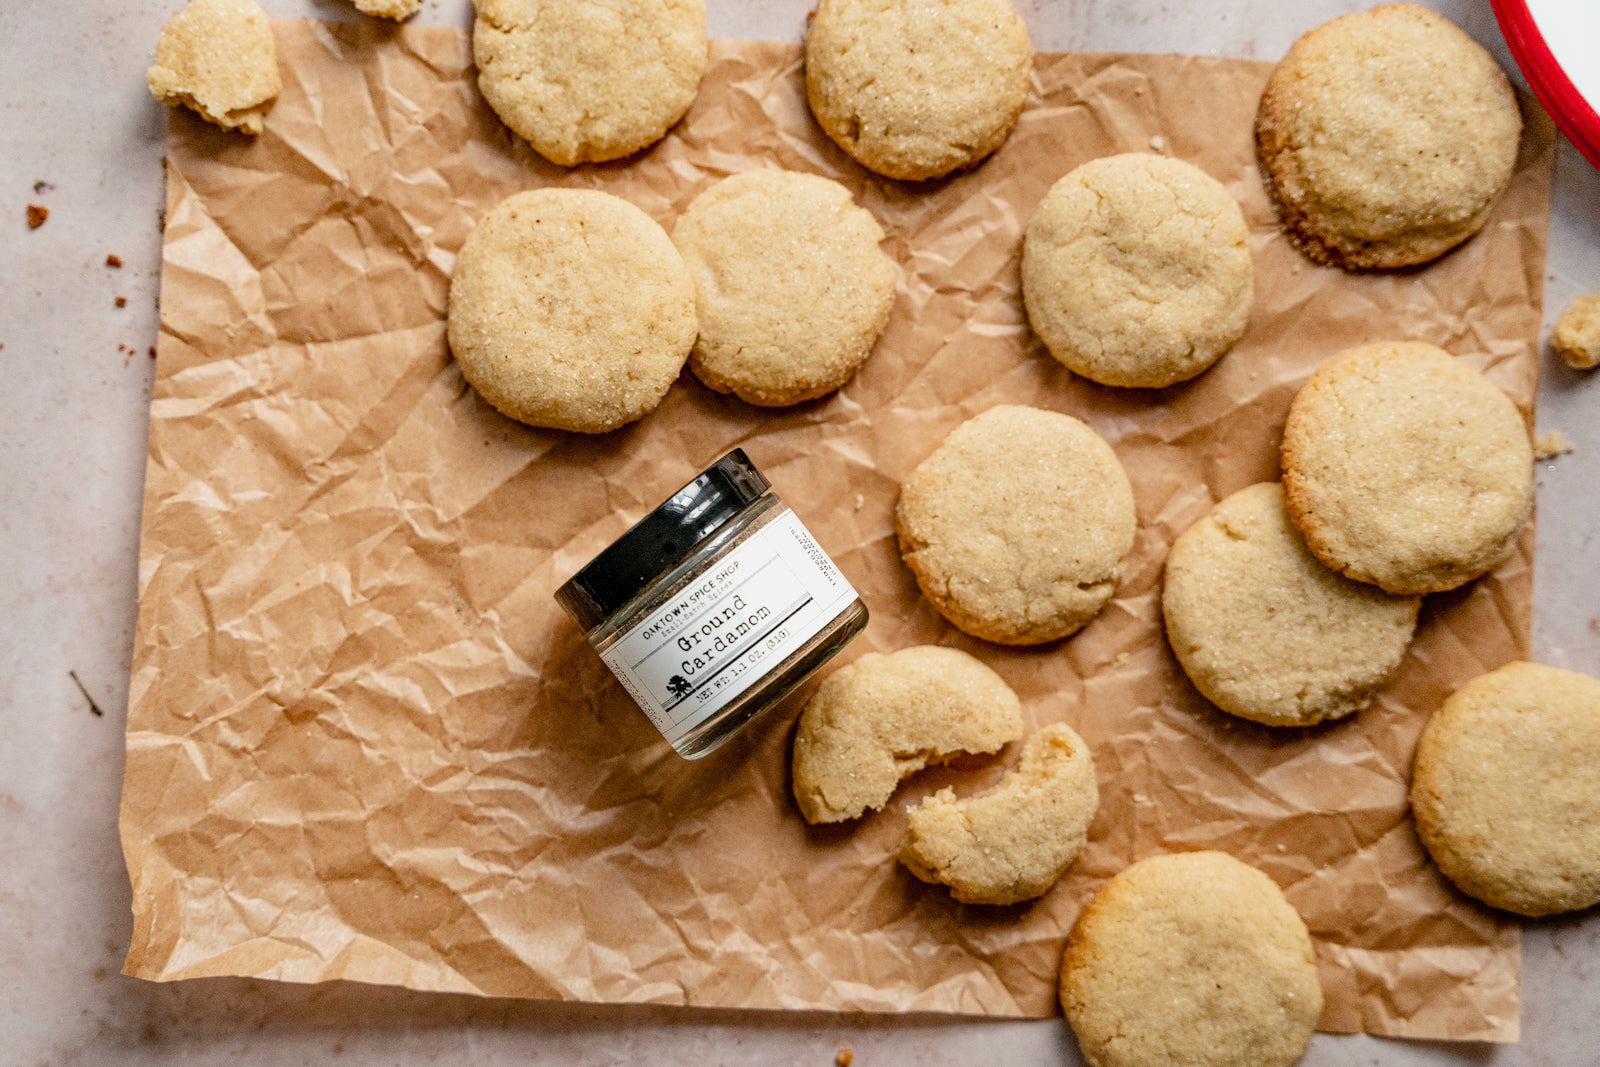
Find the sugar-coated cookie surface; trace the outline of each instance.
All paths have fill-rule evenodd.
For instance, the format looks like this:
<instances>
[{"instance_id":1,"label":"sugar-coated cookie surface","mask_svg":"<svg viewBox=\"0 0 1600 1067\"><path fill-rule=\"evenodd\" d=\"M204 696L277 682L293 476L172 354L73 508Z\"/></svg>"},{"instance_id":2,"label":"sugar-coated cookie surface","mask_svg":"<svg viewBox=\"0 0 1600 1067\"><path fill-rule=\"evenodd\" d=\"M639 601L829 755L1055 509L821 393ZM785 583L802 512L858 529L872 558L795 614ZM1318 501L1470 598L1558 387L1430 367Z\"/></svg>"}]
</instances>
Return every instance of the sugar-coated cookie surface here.
<instances>
[{"instance_id":1,"label":"sugar-coated cookie surface","mask_svg":"<svg viewBox=\"0 0 1600 1067\"><path fill-rule=\"evenodd\" d=\"M1431 345L1414 342L1380 342L1348 350L1319 367L1290 404L1282 442L1283 487L1289 515L1318 559L1347 575L1400 595L1452 590L1494 567L1510 553L1533 504L1533 452L1526 424L1510 398L1470 365Z\"/></svg>"},{"instance_id":2,"label":"sugar-coated cookie surface","mask_svg":"<svg viewBox=\"0 0 1600 1067\"><path fill-rule=\"evenodd\" d=\"M1080 914L1065 948L1060 979L1060 1000L1086 1061L1093 1067L1289 1067L1305 1053L1323 1005L1310 936L1304 923L1270 877L1219 851L1152 856L1128 867L1105 884Z\"/></svg>"},{"instance_id":3,"label":"sugar-coated cookie surface","mask_svg":"<svg viewBox=\"0 0 1600 1067\"><path fill-rule=\"evenodd\" d=\"M896 278L893 262L879 247L884 232L871 213L853 203L849 191L837 182L815 175L766 168L735 175L700 193L679 218L671 235L695 281L699 332L689 367L707 386L757 405L782 406L822 396L845 384L868 355L887 322L893 304Z\"/></svg>"},{"instance_id":4,"label":"sugar-coated cookie surface","mask_svg":"<svg viewBox=\"0 0 1600 1067\"><path fill-rule=\"evenodd\" d=\"M656 142L689 110L707 62L705 0L476 0L473 46L481 93L501 120L544 157L562 166L621 158Z\"/></svg>"},{"instance_id":5,"label":"sugar-coated cookie surface","mask_svg":"<svg viewBox=\"0 0 1600 1067\"><path fill-rule=\"evenodd\" d=\"M282 87L269 20L255 0L194 0L164 23L157 45L154 65L147 70L147 83L153 95L170 106L186 105L216 125L259 135L265 116Z\"/></svg>"},{"instance_id":6,"label":"sugar-coated cookie surface","mask_svg":"<svg viewBox=\"0 0 1600 1067\"><path fill-rule=\"evenodd\" d=\"M1573 671L1516 661L1472 680L1448 698L1424 729L1417 751L1410 797L1420 837L1444 874L1466 893L1493 906L1528 916L1541 916L1600 904L1600 681Z\"/></svg>"},{"instance_id":7,"label":"sugar-coated cookie surface","mask_svg":"<svg viewBox=\"0 0 1600 1067\"><path fill-rule=\"evenodd\" d=\"M1564 309L1555 326L1551 338L1552 346L1567 364L1575 369L1591 369L1600 364L1600 293L1576 296Z\"/></svg>"},{"instance_id":8,"label":"sugar-coated cookie surface","mask_svg":"<svg viewBox=\"0 0 1600 1067\"><path fill-rule=\"evenodd\" d=\"M819 0L805 39L805 78L809 105L821 128L846 152L869 169L892 178L918 180L935 178L983 159L1003 143L1018 118L1026 98L1033 54L1024 22L1008 0Z\"/></svg>"},{"instance_id":9,"label":"sugar-coated cookie surface","mask_svg":"<svg viewBox=\"0 0 1600 1067\"><path fill-rule=\"evenodd\" d=\"M352 0L356 8L366 14L398 20L404 20L414 14L420 9L422 0Z\"/></svg>"},{"instance_id":10,"label":"sugar-coated cookie surface","mask_svg":"<svg viewBox=\"0 0 1600 1067\"><path fill-rule=\"evenodd\" d=\"M1268 725L1305 726L1363 709L1398 668L1414 632L1421 598L1391 595L1371 585L1349 580L1316 559L1288 519L1278 483L1259 483L1228 496L1174 542L1165 566L1161 603L1169 642L1186 674L1205 697L1226 712Z\"/></svg>"},{"instance_id":11,"label":"sugar-coated cookie surface","mask_svg":"<svg viewBox=\"0 0 1600 1067\"><path fill-rule=\"evenodd\" d=\"M447 329L449 344L468 382L498 411L530 425L594 433L611 430L652 411L681 372L696 335L693 282L666 233L643 211L616 196L592 190L542 189L512 195L486 214L469 235L458 256L450 284Z\"/></svg>"},{"instance_id":12,"label":"sugar-coated cookie surface","mask_svg":"<svg viewBox=\"0 0 1600 1067\"><path fill-rule=\"evenodd\" d=\"M1132 546L1136 521L1131 485L1115 453L1088 425L1071 416L1025 406L999 405L959 425L903 484L895 516L900 552L928 600L953 624L971 635L1004 644L1038 644L1070 635L1092 619L1114 594L1121 560Z\"/></svg>"},{"instance_id":13,"label":"sugar-coated cookie surface","mask_svg":"<svg viewBox=\"0 0 1600 1067\"><path fill-rule=\"evenodd\" d=\"M1465 240L1481 227L1510 180L1517 153L1522 118L1508 81L1485 49L1433 10L1396 2L1334 19L1301 36L1271 75L1259 108L1255 133L1259 160L1284 225L1311 259L1348 268L1391 268L1428 262Z\"/></svg>"},{"instance_id":14,"label":"sugar-coated cookie surface","mask_svg":"<svg viewBox=\"0 0 1600 1067\"><path fill-rule=\"evenodd\" d=\"M1130 153L1091 160L1056 181L1035 211L1026 231L1022 263L1022 288L1029 322L1054 356L1072 371L1104 385L1159 388L1194 377L1210 366L1244 334L1253 298L1253 269L1244 214L1222 184L1189 163L1157 155Z\"/></svg>"},{"instance_id":15,"label":"sugar-coated cookie surface","mask_svg":"<svg viewBox=\"0 0 1600 1067\"><path fill-rule=\"evenodd\" d=\"M959 801L951 788L941 789L908 811L908 830L897 857L922 881L946 884L959 902L1004 905L1032 899L1048 891L1078 856L1099 803L1093 760L1084 741L1064 722L1045 726L1027 741L1018 766L991 791Z\"/></svg>"},{"instance_id":16,"label":"sugar-coated cookie surface","mask_svg":"<svg viewBox=\"0 0 1600 1067\"><path fill-rule=\"evenodd\" d=\"M938 646L917 646L886 654L870 653L828 676L807 704L798 723L792 755L793 791L804 817L812 824L850 820L886 804L901 779L928 765L945 762L959 753L993 753L1022 734L1021 707L1016 695L993 670L965 652Z\"/></svg>"}]
</instances>

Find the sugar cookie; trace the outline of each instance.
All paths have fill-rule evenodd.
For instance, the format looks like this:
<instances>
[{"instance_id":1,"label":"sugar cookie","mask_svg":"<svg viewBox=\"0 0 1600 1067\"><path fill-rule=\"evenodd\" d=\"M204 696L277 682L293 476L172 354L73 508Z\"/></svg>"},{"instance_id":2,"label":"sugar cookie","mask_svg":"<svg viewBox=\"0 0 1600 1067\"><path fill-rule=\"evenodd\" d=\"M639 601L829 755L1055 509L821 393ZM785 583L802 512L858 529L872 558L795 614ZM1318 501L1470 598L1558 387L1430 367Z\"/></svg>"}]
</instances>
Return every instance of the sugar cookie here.
<instances>
[{"instance_id":1,"label":"sugar cookie","mask_svg":"<svg viewBox=\"0 0 1600 1067\"><path fill-rule=\"evenodd\" d=\"M1244 334L1253 298L1253 269L1245 220L1239 206L1220 183L1189 163L1157 155L1131 153L1090 160L1056 182L1036 209L1026 231L1021 270L1023 295L1029 322L1055 358L1076 373L1104 385L1158 388L1191 378L1208 368Z\"/></svg>"},{"instance_id":2,"label":"sugar cookie","mask_svg":"<svg viewBox=\"0 0 1600 1067\"><path fill-rule=\"evenodd\" d=\"M897 856L918 879L948 885L959 902L1005 905L1032 899L1048 891L1078 856L1099 803L1093 759L1083 740L1065 723L1054 723L1039 730L1026 744L1018 766L992 790L959 801L951 788L943 788L908 810L909 827Z\"/></svg>"},{"instance_id":3,"label":"sugar cookie","mask_svg":"<svg viewBox=\"0 0 1600 1067\"><path fill-rule=\"evenodd\" d=\"M798 724L793 750L793 792L804 816L811 824L850 820L886 804L900 780L928 765L945 762L961 752L991 753L1022 735L1020 702L1001 678L979 660L959 650L935 646L917 646L886 654L869 653L827 677L806 706Z\"/></svg>"},{"instance_id":4,"label":"sugar cookie","mask_svg":"<svg viewBox=\"0 0 1600 1067\"><path fill-rule=\"evenodd\" d=\"M1082 911L1069 937L1062 964L1059 999L1090 1067L1289 1067L1305 1053L1323 1005L1310 936L1304 923L1270 877L1219 851L1152 856L1127 868L1106 883Z\"/></svg>"},{"instance_id":5,"label":"sugar cookie","mask_svg":"<svg viewBox=\"0 0 1600 1067\"><path fill-rule=\"evenodd\" d=\"M1350 349L1318 368L1291 403L1282 443L1283 488L1290 517L1317 558L1351 578L1403 595L1451 590L1494 567L1508 555L1531 512L1533 500L1533 452L1524 419L1507 396L1470 366L1428 343L1383 342Z\"/></svg>"},{"instance_id":6,"label":"sugar cookie","mask_svg":"<svg viewBox=\"0 0 1600 1067\"><path fill-rule=\"evenodd\" d=\"M765 168L729 177L697 196L677 221L672 236L696 284L699 336L690 359L690 368L707 386L757 405L782 406L822 396L843 386L867 357L888 320L894 297L896 276L893 263L879 247L884 232L870 213L854 204L846 187L821 176Z\"/></svg>"},{"instance_id":7,"label":"sugar cookie","mask_svg":"<svg viewBox=\"0 0 1600 1067\"><path fill-rule=\"evenodd\" d=\"M1269 78L1256 119L1258 159L1284 225L1310 259L1347 268L1394 268L1431 261L1471 236L1482 226L1510 180L1517 154L1522 119L1508 80L1485 50L1443 16L1409 3L1390 3L1330 20L1298 39Z\"/></svg>"},{"instance_id":8,"label":"sugar cookie","mask_svg":"<svg viewBox=\"0 0 1600 1067\"><path fill-rule=\"evenodd\" d=\"M447 326L449 344L468 382L497 410L530 425L594 433L611 430L652 411L681 372L696 335L693 284L678 253L663 230L640 209L617 197L598 191L554 188L522 192L506 199L476 224L458 255L450 287Z\"/></svg>"},{"instance_id":9,"label":"sugar cookie","mask_svg":"<svg viewBox=\"0 0 1600 1067\"><path fill-rule=\"evenodd\" d=\"M690 109L707 62L705 0L476 0L473 46L481 93L501 120L548 160L563 166L625 157L656 142Z\"/></svg>"},{"instance_id":10,"label":"sugar cookie","mask_svg":"<svg viewBox=\"0 0 1600 1067\"><path fill-rule=\"evenodd\" d=\"M1465 892L1493 906L1531 917L1586 908L1600 902L1600 682L1581 673L1516 661L1470 681L1449 698L1427 724L1418 745L1410 797L1420 837L1445 875Z\"/></svg>"},{"instance_id":11,"label":"sugar cookie","mask_svg":"<svg viewBox=\"0 0 1600 1067\"><path fill-rule=\"evenodd\" d=\"M1415 629L1421 598L1392 596L1369 584L1353 581L1325 566L1309 551L1285 513L1280 485L1262 482L1228 496L1176 540L1166 561L1161 603L1169 641L1186 674L1205 697L1226 712L1268 725L1305 726L1363 709L1398 668Z\"/></svg>"},{"instance_id":12,"label":"sugar cookie","mask_svg":"<svg viewBox=\"0 0 1600 1067\"><path fill-rule=\"evenodd\" d=\"M895 516L899 548L925 596L954 625L974 636L1004 644L1038 644L1070 635L1094 617L1114 593L1121 561L1132 546L1136 520L1131 486L1114 452L1091 428L1074 417L1029 407L1002 404L962 424L909 476L902 489Z\"/></svg>"},{"instance_id":13,"label":"sugar cookie","mask_svg":"<svg viewBox=\"0 0 1600 1067\"><path fill-rule=\"evenodd\" d=\"M269 20L255 0L194 0L164 23L157 45L154 64L147 70L147 83L153 95L170 106L186 105L216 125L254 135L263 131L263 119L282 87Z\"/></svg>"},{"instance_id":14,"label":"sugar cookie","mask_svg":"<svg viewBox=\"0 0 1600 1067\"><path fill-rule=\"evenodd\" d=\"M846 152L869 169L892 178L918 180L938 177L983 159L1003 144L1023 108L1032 66L1032 51L1025 24L1008 0L819 0L805 39L805 73L808 102L821 128Z\"/></svg>"}]
</instances>

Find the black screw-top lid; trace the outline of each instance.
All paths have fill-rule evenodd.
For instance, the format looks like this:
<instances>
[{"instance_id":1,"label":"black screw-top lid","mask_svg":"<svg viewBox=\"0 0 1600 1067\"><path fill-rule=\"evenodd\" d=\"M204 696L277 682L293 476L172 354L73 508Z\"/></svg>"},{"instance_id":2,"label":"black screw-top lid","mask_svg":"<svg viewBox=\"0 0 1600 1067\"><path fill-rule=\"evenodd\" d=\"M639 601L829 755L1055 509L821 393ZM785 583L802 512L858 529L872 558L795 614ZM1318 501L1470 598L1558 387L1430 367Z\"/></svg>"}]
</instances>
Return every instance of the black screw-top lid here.
<instances>
[{"instance_id":1,"label":"black screw-top lid","mask_svg":"<svg viewBox=\"0 0 1600 1067\"><path fill-rule=\"evenodd\" d=\"M771 485L740 448L727 453L623 534L557 590L555 599L589 632L659 576L678 564L694 547L751 502L762 496Z\"/></svg>"}]
</instances>

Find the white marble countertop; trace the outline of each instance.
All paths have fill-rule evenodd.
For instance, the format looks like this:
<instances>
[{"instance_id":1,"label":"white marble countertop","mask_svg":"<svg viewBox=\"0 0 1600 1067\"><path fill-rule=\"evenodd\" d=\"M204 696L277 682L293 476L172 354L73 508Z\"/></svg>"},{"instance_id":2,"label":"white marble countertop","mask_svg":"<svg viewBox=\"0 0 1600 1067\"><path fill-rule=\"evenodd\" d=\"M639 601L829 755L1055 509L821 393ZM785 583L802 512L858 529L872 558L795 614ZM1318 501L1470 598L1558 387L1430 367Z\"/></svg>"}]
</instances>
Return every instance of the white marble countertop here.
<instances>
[{"instance_id":1,"label":"white marble countertop","mask_svg":"<svg viewBox=\"0 0 1600 1067\"><path fill-rule=\"evenodd\" d=\"M840 1043L853 1045L857 1065L1081 1064L1063 1021L1022 1023L621 1007L485 1000L338 983L310 988L235 978L156 985L119 976L130 931L129 889L116 827L135 602L136 562L159 271L164 113L142 81L161 23L180 0L81 0L68 4L26 4L0 3L0 295L0 457L0 946L0 1063L18 1065L275 1063L832 1064ZM1538 429L1561 429L1578 451L1541 465L1534 617L1535 658L1600 675L1600 538L1594 536L1600 509L1600 371L1584 377L1545 357ZM1306 1065L1431 1064L1562 1067L1600 1061L1600 911L1525 927L1522 1044L1510 1047L1317 1035ZM1305 29L1364 2L1245 0L1188 5L1154 0L1018 0L1037 48L1185 52L1275 59ZM1546 293L1546 329L1572 294L1600 289L1600 176L1563 142L1558 155ZM712 36L799 41L811 0L709 0ZM1486 0L1430 0L1514 70ZM359 18L342 0L261 0L273 17ZM420 22L469 26L469 0L428 0ZM47 224L30 231L25 205L48 207Z\"/></svg>"}]
</instances>

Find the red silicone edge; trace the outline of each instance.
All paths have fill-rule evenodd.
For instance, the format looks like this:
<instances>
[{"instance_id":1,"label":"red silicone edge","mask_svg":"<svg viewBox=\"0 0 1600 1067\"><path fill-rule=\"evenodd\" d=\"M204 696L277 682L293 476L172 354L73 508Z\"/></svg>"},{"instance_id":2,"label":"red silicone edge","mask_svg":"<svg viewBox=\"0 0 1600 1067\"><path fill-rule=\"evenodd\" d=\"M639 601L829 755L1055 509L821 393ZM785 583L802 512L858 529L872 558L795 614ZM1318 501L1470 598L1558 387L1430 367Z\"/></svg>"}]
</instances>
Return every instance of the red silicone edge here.
<instances>
[{"instance_id":1,"label":"red silicone edge","mask_svg":"<svg viewBox=\"0 0 1600 1067\"><path fill-rule=\"evenodd\" d=\"M1535 94L1550 114L1556 125L1594 166L1600 169L1600 116L1566 76L1542 36L1524 0L1491 0L1491 5L1510 50Z\"/></svg>"}]
</instances>

